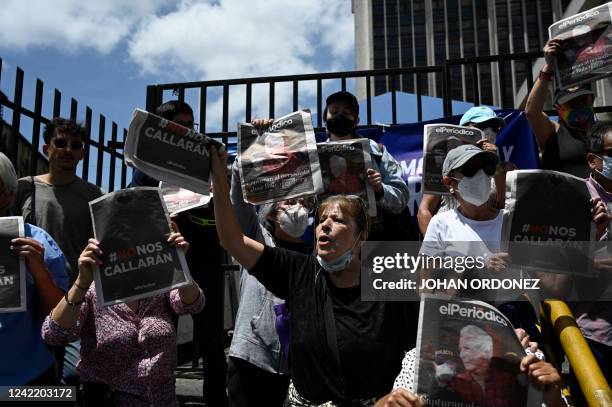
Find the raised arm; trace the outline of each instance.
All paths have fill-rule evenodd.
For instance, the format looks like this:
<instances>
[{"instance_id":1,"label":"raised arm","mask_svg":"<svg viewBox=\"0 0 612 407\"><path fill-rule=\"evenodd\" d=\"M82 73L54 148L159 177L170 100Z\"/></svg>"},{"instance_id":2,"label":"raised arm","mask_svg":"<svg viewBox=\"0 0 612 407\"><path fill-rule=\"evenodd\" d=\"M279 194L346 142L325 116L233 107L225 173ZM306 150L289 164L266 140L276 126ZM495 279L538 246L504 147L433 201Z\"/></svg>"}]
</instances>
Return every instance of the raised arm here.
<instances>
[{"instance_id":1,"label":"raised arm","mask_svg":"<svg viewBox=\"0 0 612 407\"><path fill-rule=\"evenodd\" d=\"M427 228L432 218L436 212L440 202L441 198L437 195L424 193L420 202L417 217L420 231L423 236L426 234Z\"/></svg>"},{"instance_id":2,"label":"raised arm","mask_svg":"<svg viewBox=\"0 0 612 407\"><path fill-rule=\"evenodd\" d=\"M536 80L531 90L526 103L525 111L529 124L533 131L540 150L544 148L549 139L555 135L560 125L550 120L543 110L549 93L549 83L553 76L556 64L556 55L560 48L561 44L559 40L552 39L548 41L544 48L545 62L542 72Z\"/></svg>"},{"instance_id":3,"label":"raised arm","mask_svg":"<svg viewBox=\"0 0 612 407\"><path fill-rule=\"evenodd\" d=\"M215 222L220 243L224 249L244 267L250 269L255 265L263 253L264 245L244 235L231 203L230 196L230 189L228 181L227 166L227 153L220 153L213 145L211 148L211 164L213 175L213 191L215 202L214 208L215 216Z\"/></svg>"}]
</instances>

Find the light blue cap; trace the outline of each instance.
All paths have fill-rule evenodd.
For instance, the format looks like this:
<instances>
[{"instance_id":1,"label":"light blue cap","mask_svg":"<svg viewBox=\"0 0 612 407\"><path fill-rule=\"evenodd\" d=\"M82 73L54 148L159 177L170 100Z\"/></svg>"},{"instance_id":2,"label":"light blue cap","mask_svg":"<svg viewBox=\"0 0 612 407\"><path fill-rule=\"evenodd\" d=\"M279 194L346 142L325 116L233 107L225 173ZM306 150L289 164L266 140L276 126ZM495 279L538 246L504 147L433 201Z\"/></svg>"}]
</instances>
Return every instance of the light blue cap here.
<instances>
[{"instance_id":1,"label":"light blue cap","mask_svg":"<svg viewBox=\"0 0 612 407\"><path fill-rule=\"evenodd\" d=\"M460 125L462 126L468 123L481 123L490 120L494 119L498 121L500 126L504 126L505 122L503 118L497 117L495 113L491 108L484 106L474 106L464 113L460 121Z\"/></svg>"}]
</instances>

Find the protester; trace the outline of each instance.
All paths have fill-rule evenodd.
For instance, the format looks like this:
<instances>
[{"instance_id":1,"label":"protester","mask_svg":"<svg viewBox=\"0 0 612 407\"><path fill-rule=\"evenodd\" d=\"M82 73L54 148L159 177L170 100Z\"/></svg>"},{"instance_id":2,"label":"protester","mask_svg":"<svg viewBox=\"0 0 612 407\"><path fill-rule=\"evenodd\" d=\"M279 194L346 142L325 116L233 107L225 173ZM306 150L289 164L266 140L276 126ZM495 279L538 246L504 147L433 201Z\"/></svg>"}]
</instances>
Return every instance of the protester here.
<instances>
[{"instance_id":1,"label":"protester","mask_svg":"<svg viewBox=\"0 0 612 407\"><path fill-rule=\"evenodd\" d=\"M505 123L504 119L497 116L493 110L485 106L474 106L464 113L460 120L460 125L470 127L478 128L484 132L484 138L476 144L485 151L497 153L497 148L495 144L497 135ZM451 196L430 194L424 193L421 200L417 217L420 231L424 236L431 219L438 211L443 212L457 207L457 201ZM503 208L505 189L505 171L498 171L494 179L495 185L495 194L491 196L490 205L495 208ZM515 168L512 164L506 162L505 170Z\"/></svg>"},{"instance_id":2,"label":"protester","mask_svg":"<svg viewBox=\"0 0 612 407\"><path fill-rule=\"evenodd\" d=\"M26 259L26 312L0 313L0 347L3 351L0 366L0 383L5 386L30 385L50 385L57 384L55 374L53 357L40 336L40 330L44 317L63 296L69 285L69 280L65 268L65 259L60 249L50 235L42 229L29 223L24 224L25 237L14 239L11 247L2 247L3 254L11 251ZM0 153L0 218L11 215L9 211L17 189L17 179L14 167L10 161L4 154Z\"/></svg>"},{"instance_id":3,"label":"protester","mask_svg":"<svg viewBox=\"0 0 612 407\"><path fill-rule=\"evenodd\" d=\"M46 126L43 133L44 142L43 149L49 160L49 173L19 179L17 193L14 204L14 212L24 217L27 221L44 229L56 240L66 259L66 269L71 283L75 282L77 271L77 262L80 251L87 243L88 239L93 233L88 202L102 196L103 192L100 188L76 175L77 167L86 154L88 136L84 128L72 120L61 118L54 118ZM59 365L58 374L64 384L75 385L78 380L76 369L80 347L79 343L75 342L55 351Z\"/></svg>"},{"instance_id":4,"label":"protester","mask_svg":"<svg viewBox=\"0 0 612 407\"><path fill-rule=\"evenodd\" d=\"M566 90L557 90L554 99L554 108L558 111L559 123L550 120L543 110L549 94L549 84L553 78L558 56L563 45L561 41L553 38L547 42L544 48L545 63L528 97L525 112L542 155L542 168L564 172L583 178L587 177L589 173L589 167L586 161L586 133L595 121L593 108L594 94L589 85L573 87Z\"/></svg>"},{"instance_id":5,"label":"protester","mask_svg":"<svg viewBox=\"0 0 612 407\"><path fill-rule=\"evenodd\" d=\"M608 383L612 383L612 304L608 301L589 302L585 301L570 304L577 323L583 334ZM594 124L591 128L587 137L588 142L587 146L588 152L586 158L592 173L587 180L604 203L608 206L612 201L612 121L602 121ZM612 281L609 274L611 270L610 259L596 259L595 266L603 276L603 281L599 280L597 284L603 289L609 286ZM582 404L586 404L579 392L574 391L576 401L582 400ZM592 286L594 282L590 279L585 283ZM604 239L610 240L610 231ZM575 379L572 384L577 386Z\"/></svg>"},{"instance_id":6,"label":"protester","mask_svg":"<svg viewBox=\"0 0 612 407\"><path fill-rule=\"evenodd\" d=\"M85 404L94 402L98 405L131 406L177 406L175 390L176 346L176 333L171 319L174 314L196 313L202 310L205 296L195 282L177 289L140 300L100 308L97 302L94 280L94 269L102 264L100 257L102 253L96 240L91 239L79 258L79 273L74 284L46 318L42 327L42 338L49 344L58 346L82 338L81 359L77 367L81 378L82 396ZM168 244L177 246L186 251L189 245L182 235L175 230L168 238Z\"/></svg>"},{"instance_id":7,"label":"protester","mask_svg":"<svg viewBox=\"0 0 612 407\"><path fill-rule=\"evenodd\" d=\"M228 378L228 390L231 407L283 406L289 384L287 353L288 337L281 341L275 327L278 320L279 324L287 315L283 312L286 308L284 301L274 295L243 267L241 271L239 308L236 317L232 341L229 351ZM242 194L240 174L237 162L234 162L232 169L231 200L242 231L249 238L272 247L276 246L308 255L313 251L312 236L305 242L301 238L308 226L309 214L314 204L307 199L293 199L262 205L257 213L254 206L245 202ZM254 124L262 123L256 120Z\"/></svg>"},{"instance_id":8,"label":"protester","mask_svg":"<svg viewBox=\"0 0 612 407\"><path fill-rule=\"evenodd\" d=\"M401 354L414 345L417 312L413 309L414 303L392 302L361 302L360 297L360 243L367 239L369 220L364 203L357 197L338 196L332 197L323 202L318 209L320 222L316 228L316 253L307 255L277 247L270 247L244 235L231 204L226 172L225 155L218 153L214 147L211 159L214 178L213 187L216 199L215 212L216 224L221 244L231 255L269 290L278 297L286 300L291 319L289 363L292 382L288 394L288 406L310 406L328 402L332 405L348 402L358 406L371 404L391 389L393 378L399 373Z\"/></svg>"},{"instance_id":9,"label":"protester","mask_svg":"<svg viewBox=\"0 0 612 407\"><path fill-rule=\"evenodd\" d=\"M461 361L466 369L464 373L456 373L455 368L443 374L450 376L447 380L450 388L457 396L456 401L466 403L472 402L481 406L516 405L514 390L516 386L516 377L506 377L502 380L493 377L488 367L491 360L493 345L490 335L481 329L473 325L467 325L461 330L459 342ZM528 375L529 382L544 392L544 402L547 407L558 406L565 406L561 398L561 377L553 365L541 359L543 355L538 349L537 343L529 341L529 337L523 329L516 329L517 336L523 348L530 351L528 355L522 357L520 365L520 371ZM377 402L375 407L420 407L424 405L421 400L415 393L416 348L405 354L402 364L402 369L394 383L394 390ZM477 372L482 372L484 387L474 382ZM439 375L439 367L436 363L436 380ZM443 400L453 400L446 392L447 396ZM495 374L500 375L498 370Z\"/></svg>"},{"instance_id":10,"label":"protester","mask_svg":"<svg viewBox=\"0 0 612 407\"><path fill-rule=\"evenodd\" d=\"M223 260L223 252L218 240L214 226L214 197L206 207L197 208L182 212L173 218L186 238L191 243L191 249L185 256L193 278L206 294L207 305L201 313L192 313L194 332L194 343L198 359L201 352L203 363L203 397L206 404L222 407L229 405L226 390L226 373L227 367L225 354L224 315L224 299L225 281L224 274L220 271ZM158 106L155 113L161 117L194 130L194 110L186 103L175 99ZM158 187L160 181L135 168L129 187ZM207 265L205 270L201 267L202 263Z\"/></svg>"}]
</instances>

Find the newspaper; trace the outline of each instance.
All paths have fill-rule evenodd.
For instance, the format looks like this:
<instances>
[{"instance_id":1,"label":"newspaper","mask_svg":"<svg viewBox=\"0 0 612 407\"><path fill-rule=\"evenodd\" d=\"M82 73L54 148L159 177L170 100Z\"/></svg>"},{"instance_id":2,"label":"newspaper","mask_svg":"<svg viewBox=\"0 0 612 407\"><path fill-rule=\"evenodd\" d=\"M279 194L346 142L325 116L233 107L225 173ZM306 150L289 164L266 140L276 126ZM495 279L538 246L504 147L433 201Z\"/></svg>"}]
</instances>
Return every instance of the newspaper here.
<instances>
[{"instance_id":1,"label":"newspaper","mask_svg":"<svg viewBox=\"0 0 612 407\"><path fill-rule=\"evenodd\" d=\"M449 195L450 193L447 187L442 183L442 167L448 151L462 144L476 144L476 142L484 138L484 134L480 129L468 127L446 124L433 124L424 126L423 155L423 193L442 195Z\"/></svg>"},{"instance_id":2,"label":"newspaper","mask_svg":"<svg viewBox=\"0 0 612 407\"><path fill-rule=\"evenodd\" d=\"M447 299L440 296L424 295L421 300L417 341L415 389L416 393L424 397L428 406L479 407L508 407L541 406L542 394L529 386L526 374L520 372L520 361L526 354L521 345L509 320L496 308L484 302L458 299Z\"/></svg>"},{"instance_id":3,"label":"newspaper","mask_svg":"<svg viewBox=\"0 0 612 407\"><path fill-rule=\"evenodd\" d=\"M206 207L212 198L208 195L202 195L177 186L171 185L162 181L159 185L168 213L172 216L176 215L179 213L192 209L202 207Z\"/></svg>"},{"instance_id":4,"label":"newspaper","mask_svg":"<svg viewBox=\"0 0 612 407\"><path fill-rule=\"evenodd\" d=\"M244 201L253 204L260 204L304 196L317 194L323 191L323 184L320 171L315 136L310 113L303 111L298 111L275 120L267 130L260 134L252 124L238 124L238 162Z\"/></svg>"},{"instance_id":5,"label":"newspaper","mask_svg":"<svg viewBox=\"0 0 612 407\"><path fill-rule=\"evenodd\" d=\"M141 187L121 190L107 194L89 203L95 237L99 242L103 254L101 258L102 263L94 273L95 285L98 304L105 306L146 298L190 283L191 279L183 250L175 246L171 246L166 242L171 231L170 222L159 188Z\"/></svg>"},{"instance_id":6,"label":"newspaper","mask_svg":"<svg viewBox=\"0 0 612 407\"><path fill-rule=\"evenodd\" d=\"M569 273L592 277L594 272L592 264L594 245L596 230L591 218L591 201L592 194L585 180L566 173L548 170L516 170L508 173L506 179L506 202L502 230L502 241L508 245L507 250L511 256L513 265L519 266L528 271L543 271L555 273Z\"/></svg>"},{"instance_id":7,"label":"newspaper","mask_svg":"<svg viewBox=\"0 0 612 407\"><path fill-rule=\"evenodd\" d=\"M209 137L140 109L136 109L133 114L124 148L125 157L127 162L154 178L170 183L204 195L209 195L210 164L209 145L212 144L222 151L226 148L223 144Z\"/></svg>"},{"instance_id":8,"label":"newspaper","mask_svg":"<svg viewBox=\"0 0 612 407\"><path fill-rule=\"evenodd\" d=\"M369 216L376 216L376 202L372 186L367 180L366 170L371 167L370 145L369 139L361 138L345 141L318 143L317 148L322 177L325 188L324 192L318 196L321 201L330 196L342 194L347 195L356 195L362 198L368 207Z\"/></svg>"},{"instance_id":9,"label":"newspaper","mask_svg":"<svg viewBox=\"0 0 612 407\"><path fill-rule=\"evenodd\" d=\"M22 217L14 216L0 217L0 251L0 313L15 312L22 312L26 311L27 304L26 293L26 271L25 258L16 254L15 252L9 249L12 244L11 241L16 238L25 236L24 229L24 222Z\"/></svg>"},{"instance_id":10,"label":"newspaper","mask_svg":"<svg viewBox=\"0 0 612 407\"><path fill-rule=\"evenodd\" d=\"M549 27L549 37L562 40L561 49L557 56L556 78L559 88L564 89L585 83L594 81L610 75L612 71L612 30L611 25L612 1L602 5L556 22Z\"/></svg>"}]
</instances>

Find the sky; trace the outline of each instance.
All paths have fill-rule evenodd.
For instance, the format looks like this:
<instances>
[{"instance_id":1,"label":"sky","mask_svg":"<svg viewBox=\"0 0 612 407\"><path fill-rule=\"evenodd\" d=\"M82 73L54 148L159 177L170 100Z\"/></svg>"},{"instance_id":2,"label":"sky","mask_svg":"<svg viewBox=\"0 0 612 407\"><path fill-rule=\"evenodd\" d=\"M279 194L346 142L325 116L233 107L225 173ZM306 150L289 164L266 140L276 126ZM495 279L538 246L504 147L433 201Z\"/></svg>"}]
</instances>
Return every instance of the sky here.
<instances>
[{"instance_id":1,"label":"sky","mask_svg":"<svg viewBox=\"0 0 612 407\"><path fill-rule=\"evenodd\" d=\"M13 100L15 70L19 65L25 72L24 106L33 110L35 80L39 77L44 83L43 115L51 116L55 87L62 92L62 116L68 116L71 96L79 101L78 120L84 120L86 104L94 110L94 127L91 134L96 134L100 112L105 115L108 127L111 120L117 122L120 128L128 127L133 109L145 107L146 86L150 84L336 71L354 69L354 25L350 0L303 0L299 1L273 0L130 0L54 0L3 0L0 12L0 56L3 60L0 89ZM208 94L207 131L220 131L221 107L220 92L212 88ZM235 122L244 120L244 89L230 88L230 130L234 130ZM253 115L262 117L268 114L268 87L260 86L253 89ZM291 88L278 85L275 95L278 112L289 113L291 109ZM306 106L316 90L313 83L301 87L300 104ZM22 118L22 133L29 134L31 127L30 119ZM187 92L187 102L198 100L198 93ZM10 118L10 110L5 109L5 117ZM326 88L341 85L325 84Z\"/></svg>"}]
</instances>

